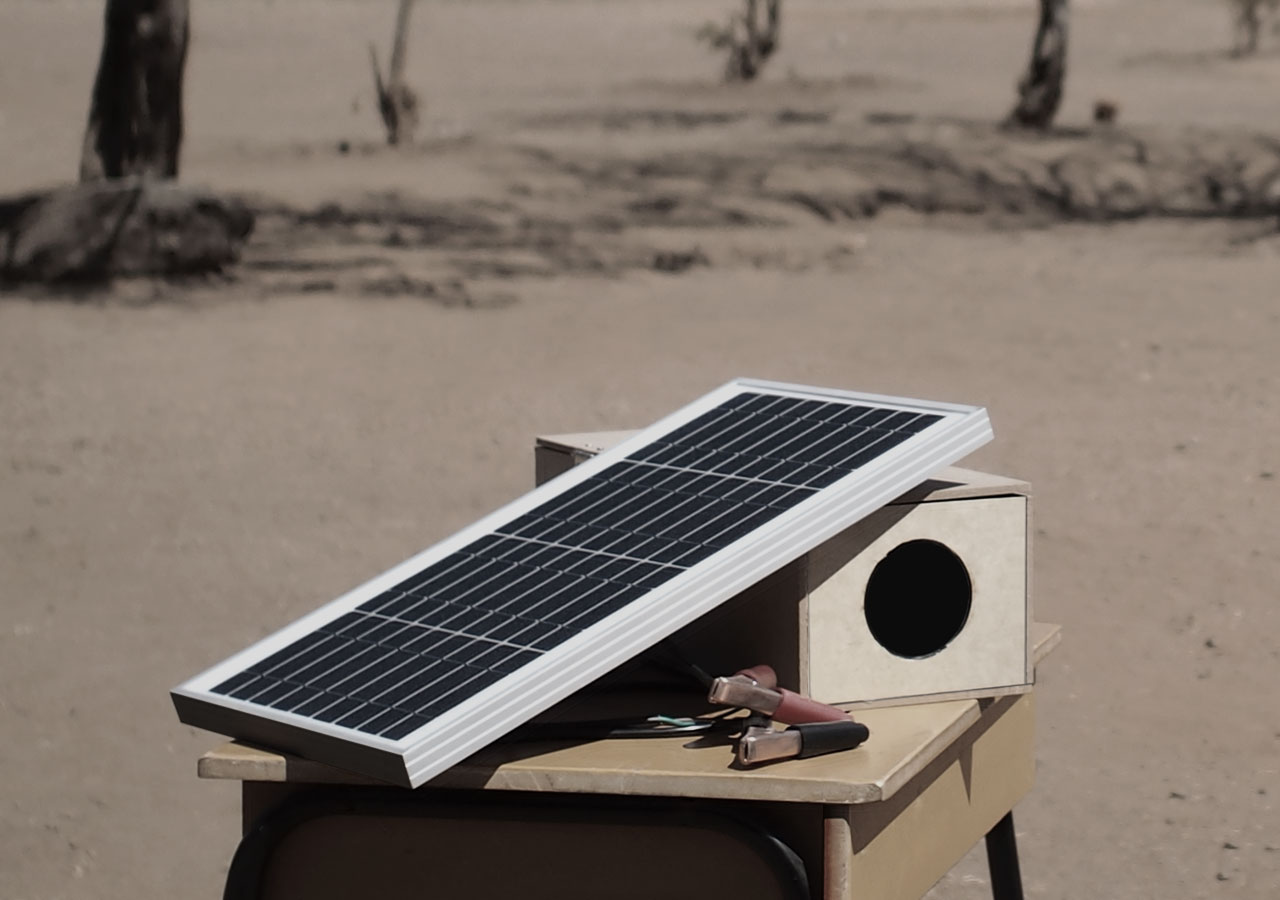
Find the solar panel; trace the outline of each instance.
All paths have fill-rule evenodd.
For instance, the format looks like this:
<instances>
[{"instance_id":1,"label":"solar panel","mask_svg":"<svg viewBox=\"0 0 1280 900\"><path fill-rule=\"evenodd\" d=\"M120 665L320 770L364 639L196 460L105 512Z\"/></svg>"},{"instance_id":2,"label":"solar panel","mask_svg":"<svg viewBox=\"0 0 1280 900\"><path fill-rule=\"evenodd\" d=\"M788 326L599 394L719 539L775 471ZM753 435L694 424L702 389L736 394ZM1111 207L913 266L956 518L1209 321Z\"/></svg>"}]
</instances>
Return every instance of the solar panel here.
<instances>
[{"instance_id":1,"label":"solar panel","mask_svg":"<svg viewBox=\"0 0 1280 900\"><path fill-rule=\"evenodd\" d=\"M990 439L988 416L979 408L739 379L717 389L634 436L176 688L172 694L181 721L415 787L723 602Z\"/></svg>"}]
</instances>

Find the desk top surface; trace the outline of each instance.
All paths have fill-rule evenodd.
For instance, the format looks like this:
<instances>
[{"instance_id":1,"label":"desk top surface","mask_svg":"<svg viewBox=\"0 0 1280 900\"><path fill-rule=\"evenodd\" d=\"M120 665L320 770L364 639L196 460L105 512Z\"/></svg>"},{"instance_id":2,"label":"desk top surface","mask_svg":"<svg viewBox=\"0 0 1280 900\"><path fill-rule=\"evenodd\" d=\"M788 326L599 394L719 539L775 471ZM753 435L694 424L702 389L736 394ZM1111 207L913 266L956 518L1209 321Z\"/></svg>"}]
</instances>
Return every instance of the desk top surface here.
<instances>
[{"instance_id":1,"label":"desk top surface","mask_svg":"<svg viewBox=\"0 0 1280 900\"><path fill-rule=\"evenodd\" d=\"M577 742L538 742L494 744L433 779L425 787L691 797L841 804L867 803L887 799L982 717L986 708L976 700L952 700L858 711L857 718L868 726L873 737L855 751L800 760L790 760L746 771L731 766L731 745L725 740L702 742L683 737ZM380 784L374 780L329 766L232 741L202 755L197 766L200 778L323 784ZM1048 654L1060 640L1060 626L1039 623L1032 628L1036 662ZM998 703L989 711L997 715L1004 705Z\"/></svg>"}]
</instances>

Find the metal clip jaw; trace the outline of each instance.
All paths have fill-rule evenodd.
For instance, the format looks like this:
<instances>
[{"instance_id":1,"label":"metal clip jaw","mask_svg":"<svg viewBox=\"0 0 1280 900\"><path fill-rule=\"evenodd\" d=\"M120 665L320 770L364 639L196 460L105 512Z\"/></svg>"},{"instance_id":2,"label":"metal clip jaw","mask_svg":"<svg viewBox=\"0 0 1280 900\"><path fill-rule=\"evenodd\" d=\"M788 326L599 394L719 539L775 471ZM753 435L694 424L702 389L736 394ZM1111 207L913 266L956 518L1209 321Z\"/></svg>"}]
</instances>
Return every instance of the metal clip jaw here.
<instances>
[{"instance_id":1,"label":"metal clip jaw","mask_svg":"<svg viewBox=\"0 0 1280 900\"><path fill-rule=\"evenodd\" d=\"M740 765L749 766L774 760L792 758L798 756L802 748L801 738L798 732L778 731L768 726L753 726L746 729L739 739L736 750L736 759Z\"/></svg>"},{"instance_id":2,"label":"metal clip jaw","mask_svg":"<svg viewBox=\"0 0 1280 900\"><path fill-rule=\"evenodd\" d=\"M769 716L775 712L781 701L781 693L759 685L745 676L736 675L716 678L713 682L708 695L710 702L725 706L740 707Z\"/></svg>"}]
</instances>

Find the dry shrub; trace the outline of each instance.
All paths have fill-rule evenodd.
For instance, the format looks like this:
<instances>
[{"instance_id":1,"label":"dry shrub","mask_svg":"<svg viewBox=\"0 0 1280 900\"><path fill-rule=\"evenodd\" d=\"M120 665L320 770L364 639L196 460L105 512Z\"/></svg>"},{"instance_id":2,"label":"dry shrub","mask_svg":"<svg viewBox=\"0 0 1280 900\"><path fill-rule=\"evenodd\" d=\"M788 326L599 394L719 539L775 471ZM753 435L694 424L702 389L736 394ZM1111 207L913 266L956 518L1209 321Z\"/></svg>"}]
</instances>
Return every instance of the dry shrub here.
<instances>
[{"instance_id":1,"label":"dry shrub","mask_svg":"<svg viewBox=\"0 0 1280 900\"><path fill-rule=\"evenodd\" d=\"M764 0L763 8L758 0L744 0L744 10L732 14L725 26L708 23L699 30L698 38L717 50L725 50L729 53L726 62L725 76L727 81L748 81L756 78L764 64L777 48L780 29L780 0Z\"/></svg>"}]
</instances>

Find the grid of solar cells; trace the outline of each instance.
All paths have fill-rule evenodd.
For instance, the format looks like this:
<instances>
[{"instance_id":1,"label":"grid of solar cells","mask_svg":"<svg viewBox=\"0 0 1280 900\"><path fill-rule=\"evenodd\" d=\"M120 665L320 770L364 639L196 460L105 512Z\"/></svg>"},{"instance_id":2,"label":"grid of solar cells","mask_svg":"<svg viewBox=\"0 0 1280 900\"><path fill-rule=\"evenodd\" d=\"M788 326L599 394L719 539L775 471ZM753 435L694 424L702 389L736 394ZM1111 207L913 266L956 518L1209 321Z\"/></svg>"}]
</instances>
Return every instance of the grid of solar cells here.
<instances>
[{"instance_id":1,"label":"grid of solar cells","mask_svg":"<svg viewBox=\"0 0 1280 900\"><path fill-rule=\"evenodd\" d=\"M629 458L662 465L814 488L826 487L941 419L941 416L905 410L746 392L711 410L653 442Z\"/></svg>"},{"instance_id":2,"label":"grid of solar cells","mask_svg":"<svg viewBox=\"0 0 1280 900\"><path fill-rule=\"evenodd\" d=\"M395 740L405 735L740 538L941 418L906 411L744 392L457 551L221 683L212 692Z\"/></svg>"}]
</instances>

